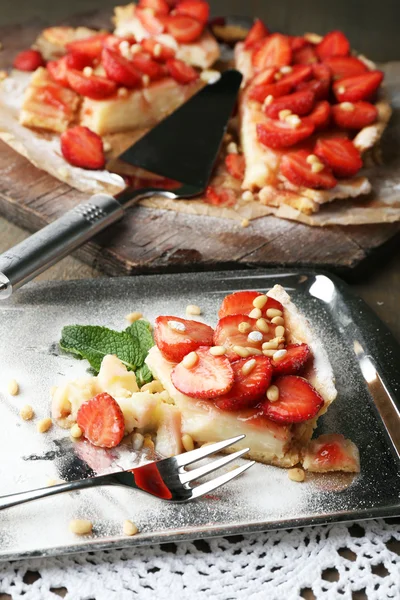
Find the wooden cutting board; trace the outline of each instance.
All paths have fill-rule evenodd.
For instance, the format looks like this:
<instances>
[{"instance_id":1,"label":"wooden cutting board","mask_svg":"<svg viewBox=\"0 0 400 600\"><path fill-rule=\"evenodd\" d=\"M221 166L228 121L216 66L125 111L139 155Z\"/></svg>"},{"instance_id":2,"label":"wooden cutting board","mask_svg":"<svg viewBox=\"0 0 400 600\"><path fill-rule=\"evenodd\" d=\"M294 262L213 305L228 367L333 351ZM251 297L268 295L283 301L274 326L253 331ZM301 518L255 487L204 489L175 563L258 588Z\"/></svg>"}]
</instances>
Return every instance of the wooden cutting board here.
<instances>
[{"instance_id":1,"label":"wooden cutting board","mask_svg":"<svg viewBox=\"0 0 400 600\"><path fill-rule=\"evenodd\" d=\"M265 217L252 222L247 229L236 222L208 217L190 216L168 211L149 209L139 206L131 209L124 220L101 234L76 252L77 257L111 275L197 270L269 266L290 267L303 266L332 270L345 276L354 275L354 271L371 267L373 263L392 248L400 229L400 223L357 226L317 228L273 217ZM86 200L87 196L34 167L24 158L0 141L0 213L29 231L36 231L79 203ZM22 26L14 26L0 29L0 35L4 48L0 56L0 68L8 68L18 50L29 46L46 23L36 22ZM109 26L109 15L91 14L69 19L70 24L86 24L96 27Z\"/></svg>"}]
</instances>

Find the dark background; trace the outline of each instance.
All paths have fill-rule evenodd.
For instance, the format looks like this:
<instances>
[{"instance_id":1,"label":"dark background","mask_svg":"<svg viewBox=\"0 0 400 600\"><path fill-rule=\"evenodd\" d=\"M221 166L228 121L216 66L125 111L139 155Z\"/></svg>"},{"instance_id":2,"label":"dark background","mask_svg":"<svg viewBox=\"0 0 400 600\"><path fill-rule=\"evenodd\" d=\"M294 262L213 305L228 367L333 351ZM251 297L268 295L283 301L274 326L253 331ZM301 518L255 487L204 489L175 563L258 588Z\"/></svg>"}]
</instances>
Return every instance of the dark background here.
<instances>
[{"instance_id":1,"label":"dark background","mask_svg":"<svg viewBox=\"0 0 400 600\"><path fill-rule=\"evenodd\" d=\"M301 34L308 30L323 34L335 28L341 29L351 38L352 47L378 61L383 61L400 59L400 0L266 0L211 0L212 15L236 14L241 15L257 15L264 19L270 28L293 34ZM0 0L0 25L19 23L38 18L54 24L73 14L103 9L111 13L114 5L128 3L120 0Z\"/></svg>"}]
</instances>

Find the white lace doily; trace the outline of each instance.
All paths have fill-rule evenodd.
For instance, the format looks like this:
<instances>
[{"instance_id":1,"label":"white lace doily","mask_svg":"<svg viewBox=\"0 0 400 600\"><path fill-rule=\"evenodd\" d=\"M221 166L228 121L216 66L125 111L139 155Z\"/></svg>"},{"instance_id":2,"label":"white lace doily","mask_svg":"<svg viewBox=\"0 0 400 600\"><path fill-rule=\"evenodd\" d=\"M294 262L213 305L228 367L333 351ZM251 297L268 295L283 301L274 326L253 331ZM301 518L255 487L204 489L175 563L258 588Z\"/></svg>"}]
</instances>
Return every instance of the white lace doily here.
<instances>
[{"instance_id":1,"label":"white lace doily","mask_svg":"<svg viewBox=\"0 0 400 600\"><path fill-rule=\"evenodd\" d=\"M54 600L60 597L55 592L66 587L65 600L132 600L194 599L201 598L224 600L248 599L255 600L292 600L306 597L327 600L352 600L356 591L365 591L362 596L370 600L400 599L400 520L378 520L366 521L351 525L339 524L258 534L152 546L74 555L67 557L0 563L0 591L10 594L13 600ZM38 572L39 576L33 583L27 583L27 572Z\"/></svg>"}]
</instances>

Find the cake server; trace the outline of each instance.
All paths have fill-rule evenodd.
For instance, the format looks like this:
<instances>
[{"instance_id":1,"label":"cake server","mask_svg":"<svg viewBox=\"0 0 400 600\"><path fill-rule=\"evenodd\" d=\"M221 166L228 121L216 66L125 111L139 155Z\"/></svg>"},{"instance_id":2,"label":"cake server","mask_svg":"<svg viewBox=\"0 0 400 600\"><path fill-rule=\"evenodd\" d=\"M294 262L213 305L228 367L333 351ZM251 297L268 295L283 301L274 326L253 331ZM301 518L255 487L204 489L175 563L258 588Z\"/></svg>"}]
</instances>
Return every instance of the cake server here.
<instances>
[{"instance_id":1,"label":"cake server","mask_svg":"<svg viewBox=\"0 0 400 600\"><path fill-rule=\"evenodd\" d=\"M163 120L106 167L121 176L124 164L139 167L158 175L179 182L177 189L161 189L157 187L137 189L128 186L114 197L103 193L92 196L88 202L77 206L58 219L26 239L0 256L0 299L8 298L14 291L69 254L104 229L122 218L126 210L142 199L155 194L175 199L186 199L195 197L203 193L208 183L228 122L233 110L242 79L241 74L235 70L227 70L216 83L206 86L168 117Z\"/></svg>"}]
</instances>

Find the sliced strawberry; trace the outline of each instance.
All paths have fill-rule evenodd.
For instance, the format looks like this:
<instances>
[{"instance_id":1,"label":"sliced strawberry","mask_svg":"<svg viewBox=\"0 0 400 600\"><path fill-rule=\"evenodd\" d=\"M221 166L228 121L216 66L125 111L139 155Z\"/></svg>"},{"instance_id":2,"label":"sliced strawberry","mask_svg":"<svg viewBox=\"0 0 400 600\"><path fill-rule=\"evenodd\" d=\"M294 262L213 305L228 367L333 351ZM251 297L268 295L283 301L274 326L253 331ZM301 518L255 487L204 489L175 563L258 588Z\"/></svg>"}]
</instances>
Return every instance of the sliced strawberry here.
<instances>
[{"instance_id":1,"label":"sliced strawberry","mask_svg":"<svg viewBox=\"0 0 400 600\"><path fill-rule=\"evenodd\" d=\"M258 141L268 147L277 149L278 148L290 147L311 136L314 130L314 124L306 119L301 120L300 125L293 127L285 121L274 120L266 118L263 122L257 124L256 128Z\"/></svg>"},{"instance_id":2,"label":"sliced strawberry","mask_svg":"<svg viewBox=\"0 0 400 600\"><path fill-rule=\"evenodd\" d=\"M180 83L187 84L197 80L199 76L198 72L194 68L180 60L176 59L169 59L166 63L167 69L172 78Z\"/></svg>"},{"instance_id":3,"label":"sliced strawberry","mask_svg":"<svg viewBox=\"0 0 400 600\"><path fill-rule=\"evenodd\" d=\"M315 97L313 92L309 90L304 90L274 99L265 109L265 113L272 118L278 118L280 110L288 109L292 111L292 113L302 116L307 115L313 109Z\"/></svg>"},{"instance_id":4,"label":"sliced strawberry","mask_svg":"<svg viewBox=\"0 0 400 600\"><path fill-rule=\"evenodd\" d=\"M329 124L331 115L331 107L329 103L330 102L324 101L317 102L313 110L307 117L307 119L312 121L314 125L316 130L321 129L325 127Z\"/></svg>"},{"instance_id":5,"label":"sliced strawberry","mask_svg":"<svg viewBox=\"0 0 400 600\"><path fill-rule=\"evenodd\" d=\"M328 81L330 82L332 77L332 73L328 65L326 64L322 64L319 63L311 65L311 66L314 78L318 80L319 81Z\"/></svg>"},{"instance_id":6,"label":"sliced strawberry","mask_svg":"<svg viewBox=\"0 0 400 600\"><path fill-rule=\"evenodd\" d=\"M253 331L258 331L256 324L256 320L242 314L233 314L220 319L215 330L214 337L214 344L226 347L226 354L230 360L235 360L240 357L233 348L237 346L248 348L254 348L261 351L262 343L268 341L274 337L273 328L267 333L263 333L261 340L254 341L248 337L249 333ZM238 330L241 323L249 324L250 328L245 334Z\"/></svg>"},{"instance_id":7,"label":"sliced strawberry","mask_svg":"<svg viewBox=\"0 0 400 600\"><path fill-rule=\"evenodd\" d=\"M225 158L225 164L229 173L236 179L243 180L244 176L245 168L245 160L243 155L235 154L228 154Z\"/></svg>"},{"instance_id":8,"label":"sliced strawberry","mask_svg":"<svg viewBox=\"0 0 400 600\"><path fill-rule=\"evenodd\" d=\"M295 64L310 65L319 61L315 50L311 45L307 45L293 52L293 63Z\"/></svg>"},{"instance_id":9,"label":"sliced strawberry","mask_svg":"<svg viewBox=\"0 0 400 600\"><path fill-rule=\"evenodd\" d=\"M82 72L74 69L67 69L67 79L70 87L79 94L94 99L101 99L112 95L116 90L116 83L104 77L96 76L93 75L89 77L85 76Z\"/></svg>"},{"instance_id":10,"label":"sliced strawberry","mask_svg":"<svg viewBox=\"0 0 400 600\"><path fill-rule=\"evenodd\" d=\"M275 67L267 67L254 76L251 83L255 86L267 84L271 83L275 83L275 75L279 70Z\"/></svg>"},{"instance_id":11,"label":"sliced strawberry","mask_svg":"<svg viewBox=\"0 0 400 600\"><path fill-rule=\"evenodd\" d=\"M219 320L229 315L244 315L248 316L254 308L253 302L257 296L263 295L259 292L245 290L247 291L240 291L227 295L224 299L219 310L218 314ZM283 313L283 307L281 303L273 298L267 296L267 301L262 310L263 316L265 316L267 310L272 308L279 310Z\"/></svg>"},{"instance_id":12,"label":"sliced strawberry","mask_svg":"<svg viewBox=\"0 0 400 600\"><path fill-rule=\"evenodd\" d=\"M125 425L122 410L114 398L104 391L88 401L84 402L80 407L77 414L77 423L87 440L96 446L107 448L113 448L119 444L124 436Z\"/></svg>"},{"instance_id":13,"label":"sliced strawberry","mask_svg":"<svg viewBox=\"0 0 400 600\"><path fill-rule=\"evenodd\" d=\"M164 32L165 28L165 21L168 17L161 15L156 15L151 9L136 7L136 14L145 29L152 35L159 35Z\"/></svg>"},{"instance_id":14,"label":"sliced strawberry","mask_svg":"<svg viewBox=\"0 0 400 600\"><path fill-rule=\"evenodd\" d=\"M347 56L350 52L350 44L343 32L335 30L331 32L324 36L323 40L316 46L316 50L317 54L321 61L323 61L334 56Z\"/></svg>"},{"instance_id":15,"label":"sliced strawberry","mask_svg":"<svg viewBox=\"0 0 400 600\"><path fill-rule=\"evenodd\" d=\"M67 68L66 60L68 56L74 56L72 55L68 55L63 57L58 60L50 61L47 63L46 67L52 78L58 83L64 86L68 86L67 72Z\"/></svg>"},{"instance_id":16,"label":"sliced strawberry","mask_svg":"<svg viewBox=\"0 0 400 600\"><path fill-rule=\"evenodd\" d=\"M177 14L175 15L171 15L165 18L167 31L180 43L190 43L196 41L201 35L205 25L189 15Z\"/></svg>"},{"instance_id":17,"label":"sliced strawberry","mask_svg":"<svg viewBox=\"0 0 400 600\"><path fill-rule=\"evenodd\" d=\"M271 364L270 359L264 356L255 356L250 359L255 361L255 365L251 372L247 374L243 370L244 365L249 362L248 358L242 358L230 364L234 374L234 382L232 388L225 394L217 398L215 402L216 406L222 410L235 411L253 407L262 399L263 399L270 384L273 370Z\"/></svg>"},{"instance_id":18,"label":"sliced strawberry","mask_svg":"<svg viewBox=\"0 0 400 600\"><path fill-rule=\"evenodd\" d=\"M213 329L209 326L194 320L188 320L173 316L160 316L155 320L154 337L157 346L165 358L173 362L180 362L185 355L201 346L209 346L213 345ZM178 323L183 327L180 332Z\"/></svg>"},{"instance_id":19,"label":"sliced strawberry","mask_svg":"<svg viewBox=\"0 0 400 600\"><path fill-rule=\"evenodd\" d=\"M323 100L328 98L330 89L331 77L331 73L329 69L326 65L320 64L311 65L313 71L314 79L307 81L302 82L295 88L298 90L302 90L306 89L314 92L316 100Z\"/></svg>"},{"instance_id":20,"label":"sliced strawberry","mask_svg":"<svg viewBox=\"0 0 400 600\"><path fill-rule=\"evenodd\" d=\"M279 388L279 398L276 402L265 401L262 406L265 416L273 421L280 423L297 423L309 420L316 416L323 405L324 401L320 395L307 380L301 377L293 375L286 375L278 378L274 383Z\"/></svg>"},{"instance_id":21,"label":"sliced strawberry","mask_svg":"<svg viewBox=\"0 0 400 600\"><path fill-rule=\"evenodd\" d=\"M292 183L298 186L316 189L331 189L338 183L329 167L325 166L323 170L316 172L312 172L312 165L307 162L307 158L310 154L307 150L303 149L291 153L285 154L282 158L280 166L281 173Z\"/></svg>"},{"instance_id":22,"label":"sliced strawberry","mask_svg":"<svg viewBox=\"0 0 400 600\"><path fill-rule=\"evenodd\" d=\"M300 65L293 65L290 73L284 75L280 81L283 83L290 83L294 87L300 83L300 82L305 81L311 78L313 74L313 71L310 65L304 65L298 64Z\"/></svg>"},{"instance_id":23,"label":"sliced strawberry","mask_svg":"<svg viewBox=\"0 0 400 600\"><path fill-rule=\"evenodd\" d=\"M306 344L290 344L286 346L287 353L281 360L277 361L272 360L271 362L274 370L274 375L290 375L298 373L305 365L309 359L311 354L309 346Z\"/></svg>"},{"instance_id":24,"label":"sliced strawberry","mask_svg":"<svg viewBox=\"0 0 400 600\"><path fill-rule=\"evenodd\" d=\"M306 46L310 45L308 41L302 36L292 36L294 37L290 37L290 41L292 50L295 51L299 50L305 47Z\"/></svg>"},{"instance_id":25,"label":"sliced strawberry","mask_svg":"<svg viewBox=\"0 0 400 600\"><path fill-rule=\"evenodd\" d=\"M88 38L75 40L67 44L66 47L67 51L73 53L78 53L87 56L93 60L98 57L100 57L103 47L103 45L109 34L105 33L97 34Z\"/></svg>"},{"instance_id":26,"label":"sliced strawberry","mask_svg":"<svg viewBox=\"0 0 400 600\"><path fill-rule=\"evenodd\" d=\"M136 52L131 59L131 63L135 69L141 73L149 76L151 80L161 79L165 74L163 66L154 60L151 55L145 52Z\"/></svg>"},{"instance_id":27,"label":"sliced strawberry","mask_svg":"<svg viewBox=\"0 0 400 600\"><path fill-rule=\"evenodd\" d=\"M345 103L336 105L332 107L332 113L334 122L340 127L350 129L354 129L358 130L375 122L377 118L378 112L376 106L368 102L360 101L361 102L347 103L351 106L347 106Z\"/></svg>"},{"instance_id":28,"label":"sliced strawberry","mask_svg":"<svg viewBox=\"0 0 400 600\"><path fill-rule=\"evenodd\" d=\"M383 79L383 72L376 70L351 77L345 78L335 82L333 86L333 90L338 101L340 102L347 101L354 102L371 98L379 87Z\"/></svg>"},{"instance_id":29,"label":"sliced strawberry","mask_svg":"<svg viewBox=\"0 0 400 600\"><path fill-rule=\"evenodd\" d=\"M234 380L234 374L229 361L225 356L215 356L210 353L210 348L206 346L202 346L195 349L198 359L196 363L193 367L189 368L184 365L184 360L177 364L171 373L171 380L174 386L182 393L195 398L214 398L223 395L232 388Z\"/></svg>"},{"instance_id":30,"label":"sliced strawberry","mask_svg":"<svg viewBox=\"0 0 400 600\"><path fill-rule=\"evenodd\" d=\"M269 31L265 25L260 19L256 19L253 25L249 31L245 39L245 48L247 49L251 47L256 43L262 40L269 35Z\"/></svg>"},{"instance_id":31,"label":"sliced strawberry","mask_svg":"<svg viewBox=\"0 0 400 600\"><path fill-rule=\"evenodd\" d=\"M343 138L331 138L329 139L319 139L315 147L314 153L331 168L335 176L340 178L353 177L362 167L363 163L359 152L350 140Z\"/></svg>"},{"instance_id":32,"label":"sliced strawberry","mask_svg":"<svg viewBox=\"0 0 400 600\"><path fill-rule=\"evenodd\" d=\"M41 53L37 50L32 49L28 49L17 54L13 62L13 67L16 69L29 72L34 71L39 67L45 65L44 59Z\"/></svg>"},{"instance_id":33,"label":"sliced strawberry","mask_svg":"<svg viewBox=\"0 0 400 600\"><path fill-rule=\"evenodd\" d=\"M166 0L140 0L137 7L142 8L152 9L156 13L163 15L168 15L170 11L170 7Z\"/></svg>"},{"instance_id":34,"label":"sliced strawberry","mask_svg":"<svg viewBox=\"0 0 400 600\"><path fill-rule=\"evenodd\" d=\"M342 57L340 56L333 56L335 57L328 58L324 60L324 64L328 66L332 73L334 79L337 80L361 74L367 72L368 70L366 66L362 61L355 57L349 56Z\"/></svg>"},{"instance_id":35,"label":"sliced strawberry","mask_svg":"<svg viewBox=\"0 0 400 600\"><path fill-rule=\"evenodd\" d=\"M289 38L279 33L275 33L267 37L265 41L261 45L254 53L252 57L252 62L255 69L260 70L270 67L279 67L289 65L292 59L292 53Z\"/></svg>"},{"instance_id":36,"label":"sliced strawberry","mask_svg":"<svg viewBox=\"0 0 400 600\"><path fill-rule=\"evenodd\" d=\"M86 127L80 126L75 126L62 133L60 137L61 151L65 159L72 165L87 169L102 169L105 163L105 159L103 147L103 143L101 137Z\"/></svg>"},{"instance_id":37,"label":"sliced strawberry","mask_svg":"<svg viewBox=\"0 0 400 600\"><path fill-rule=\"evenodd\" d=\"M188 15L197 20L204 25L206 24L209 18L209 14L210 10L209 4L204 0L181 0L177 5L174 10L174 14L181 14Z\"/></svg>"},{"instance_id":38,"label":"sliced strawberry","mask_svg":"<svg viewBox=\"0 0 400 600\"><path fill-rule=\"evenodd\" d=\"M171 58L175 58L175 50L172 48L158 42L154 39L150 38L146 38L141 41L141 45L144 51L148 53L152 56L155 61L164 62Z\"/></svg>"},{"instance_id":39,"label":"sliced strawberry","mask_svg":"<svg viewBox=\"0 0 400 600\"><path fill-rule=\"evenodd\" d=\"M340 434L324 434L310 441L306 449L303 462L305 468L313 472L341 471L359 472L360 468L359 459L359 453L355 444Z\"/></svg>"},{"instance_id":40,"label":"sliced strawberry","mask_svg":"<svg viewBox=\"0 0 400 600\"><path fill-rule=\"evenodd\" d=\"M102 54L102 64L106 72L108 78L113 81L128 88L133 88L138 86L141 82L141 75L135 68L131 62L126 59L117 52L104 47Z\"/></svg>"},{"instance_id":41,"label":"sliced strawberry","mask_svg":"<svg viewBox=\"0 0 400 600\"><path fill-rule=\"evenodd\" d=\"M104 39L103 44L103 48L107 48L120 53L120 46L121 42L128 42L129 45L132 45L136 43L134 36L129 36L121 37L111 34Z\"/></svg>"},{"instance_id":42,"label":"sliced strawberry","mask_svg":"<svg viewBox=\"0 0 400 600\"><path fill-rule=\"evenodd\" d=\"M226 188L214 186L207 186L204 201L212 205L219 206L234 206L237 200L237 196L234 190L230 188Z\"/></svg>"},{"instance_id":43,"label":"sliced strawberry","mask_svg":"<svg viewBox=\"0 0 400 600\"><path fill-rule=\"evenodd\" d=\"M257 101L263 103L266 98L270 95L274 97L274 98L289 94L292 89L292 85L283 81L279 81L276 83L272 83L256 85L252 86L249 91L249 98Z\"/></svg>"}]
</instances>

